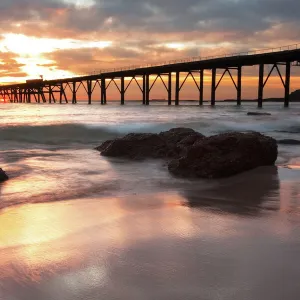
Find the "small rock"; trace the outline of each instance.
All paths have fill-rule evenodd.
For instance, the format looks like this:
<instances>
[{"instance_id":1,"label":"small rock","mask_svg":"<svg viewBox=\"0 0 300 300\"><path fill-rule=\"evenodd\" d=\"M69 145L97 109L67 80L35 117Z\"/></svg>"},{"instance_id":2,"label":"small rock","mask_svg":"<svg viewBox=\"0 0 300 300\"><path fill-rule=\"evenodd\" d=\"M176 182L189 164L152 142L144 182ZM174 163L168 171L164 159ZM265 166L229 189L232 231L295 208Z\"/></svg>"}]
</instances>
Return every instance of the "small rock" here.
<instances>
[{"instance_id":1,"label":"small rock","mask_svg":"<svg viewBox=\"0 0 300 300\"><path fill-rule=\"evenodd\" d=\"M289 139L282 139L284 140L280 140L279 139L278 144L289 145L300 145L300 141L299 140Z\"/></svg>"},{"instance_id":2,"label":"small rock","mask_svg":"<svg viewBox=\"0 0 300 300\"><path fill-rule=\"evenodd\" d=\"M0 168L0 182L3 182L9 179L9 178L5 172Z\"/></svg>"},{"instance_id":3,"label":"small rock","mask_svg":"<svg viewBox=\"0 0 300 300\"><path fill-rule=\"evenodd\" d=\"M247 115L250 116L271 116L271 114L270 113L266 113L254 112L248 112Z\"/></svg>"}]
</instances>

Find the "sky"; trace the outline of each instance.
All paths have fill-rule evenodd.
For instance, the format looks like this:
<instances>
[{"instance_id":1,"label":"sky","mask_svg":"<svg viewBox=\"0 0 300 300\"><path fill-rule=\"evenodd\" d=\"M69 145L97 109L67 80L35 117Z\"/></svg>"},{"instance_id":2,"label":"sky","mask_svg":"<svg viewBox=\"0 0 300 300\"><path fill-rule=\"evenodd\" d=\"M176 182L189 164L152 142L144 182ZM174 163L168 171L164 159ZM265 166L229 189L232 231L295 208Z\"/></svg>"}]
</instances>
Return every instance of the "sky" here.
<instances>
[{"instance_id":1,"label":"sky","mask_svg":"<svg viewBox=\"0 0 300 300\"><path fill-rule=\"evenodd\" d=\"M242 52L251 50L269 48L300 43L300 21L299 16L300 0L144 0L0 0L0 83L21 82L43 75L45 79L60 78L96 72L104 69L145 64L184 58ZM243 86L243 97L248 98L255 97L254 93L257 82L257 67L252 67L244 69ZM270 96L282 96L283 91L279 77L273 77L265 91ZM225 79L218 95L223 98L234 97L234 90L229 78ZM300 72L293 68L292 89L300 88ZM186 98L194 97L196 91L192 87L193 82L189 80L184 92ZM154 88L154 96L160 98L165 96L162 83ZM136 89L132 89L132 97L138 97ZM205 82L209 86L209 72L207 72Z\"/></svg>"}]
</instances>

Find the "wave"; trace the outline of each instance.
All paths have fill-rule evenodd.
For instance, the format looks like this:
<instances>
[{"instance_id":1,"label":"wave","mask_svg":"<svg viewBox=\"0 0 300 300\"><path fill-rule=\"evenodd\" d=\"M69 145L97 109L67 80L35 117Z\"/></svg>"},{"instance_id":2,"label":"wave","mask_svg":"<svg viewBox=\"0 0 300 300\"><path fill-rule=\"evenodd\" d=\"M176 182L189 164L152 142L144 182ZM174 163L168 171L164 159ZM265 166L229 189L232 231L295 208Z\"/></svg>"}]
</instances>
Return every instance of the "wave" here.
<instances>
[{"instance_id":1,"label":"wave","mask_svg":"<svg viewBox=\"0 0 300 300\"><path fill-rule=\"evenodd\" d=\"M184 122L156 123L140 123L124 123L101 125L89 124L91 125L77 124L67 124L35 126L9 126L0 128L0 141L10 143L22 143L64 147L64 145L77 144L84 145L98 143L108 139L119 137L131 132L139 133L141 132L158 133L162 131L168 130L173 127L190 127L208 136L219 133L229 131L256 131L273 135L285 133L300 133L300 119L296 119L290 120L286 119L280 120L276 118L271 120L254 121L246 117L247 118L234 118L230 121L220 119L216 120L210 119L194 120L188 120Z\"/></svg>"},{"instance_id":2,"label":"wave","mask_svg":"<svg viewBox=\"0 0 300 300\"><path fill-rule=\"evenodd\" d=\"M133 124L123 123L125 124L103 125L96 125L70 124L35 126L14 126L4 127L0 129L0 141L3 142L38 144L39 146L43 144L52 146L57 145L61 146L71 144L79 144L86 145L87 143L91 144L100 142L104 140L120 137L132 132L137 133L145 132L150 133L156 133L167 130L177 125L170 123L165 124L149 123L139 123Z\"/></svg>"},{"instance_id":3,"label":"wave","mask_svg":"<svg viewBox=\"0 0 300 300\"><path fill-rule=\"evenodd\" d=\"M34 126L13 126L0 129L0 140L2 141L24 143L40 144L53 145L61 145L78 143L80 144L84 144L88 142L96 142L103 139L107 138L118 137L116 136L121 135L116 132L113 132L101 127L88 127L83 125L77 124L64 124L60 125Z\"/></svg>"}]
</instances>

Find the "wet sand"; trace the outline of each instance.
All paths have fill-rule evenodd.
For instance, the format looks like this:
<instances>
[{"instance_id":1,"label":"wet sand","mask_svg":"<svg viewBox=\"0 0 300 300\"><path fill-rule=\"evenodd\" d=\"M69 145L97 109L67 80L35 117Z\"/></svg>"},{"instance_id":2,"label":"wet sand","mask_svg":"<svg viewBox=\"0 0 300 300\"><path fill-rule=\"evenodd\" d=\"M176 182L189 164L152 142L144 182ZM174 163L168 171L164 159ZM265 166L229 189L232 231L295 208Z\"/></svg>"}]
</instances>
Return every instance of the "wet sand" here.
<instances>
[{"instance_id":1,"label":"wet sand","mask_svg":"<svg viewBox=\"0 0 300 300\"><path fill-rule=\"evenodd\" d=\"M298 300L300 296L299 278L300 274L299 254L300 246L300 170L283 168L263 168L229 179L215 181L207 190L197 189L197 181L173 191L161 193L143 193L130 197L81 199L69 201L29 204L3 209L0 214L0 300L21 300L134 299L176 299L275 300Z\"/></svg>"}]
</instances>

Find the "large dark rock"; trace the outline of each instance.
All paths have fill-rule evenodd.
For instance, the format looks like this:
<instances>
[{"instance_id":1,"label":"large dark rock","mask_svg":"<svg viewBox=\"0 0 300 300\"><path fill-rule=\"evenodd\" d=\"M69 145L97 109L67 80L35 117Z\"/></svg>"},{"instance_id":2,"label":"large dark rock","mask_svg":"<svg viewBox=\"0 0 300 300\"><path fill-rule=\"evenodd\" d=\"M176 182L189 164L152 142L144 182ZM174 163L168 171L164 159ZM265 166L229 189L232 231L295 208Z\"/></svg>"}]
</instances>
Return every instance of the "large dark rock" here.
<instances>
[{"instance_id":1,"label":"large dark rock","mask_svg":"<svg viewBox=\"0 0 300 300\"><path fill-rule=\"evenodd\" d=\"M9 179L6 173L0 168L0 182L3 182Z\"/></svg>"},{"instance_id":2,"label":"large dark rock","mask_svg":"<svg viewBox=\"0 0 300 300\"><path fill-rule=\"evenodd\" d=\"M231 176L261 166L274 165L277 158L278 153L276 140L258 133L237 133L237 132L222 134L206 138L201 134L191 129L185 128L175 128L168 131L157 134L129 134L124 137L105 142L96 149L104 156L115 157L120 157L132 159L161 158L170 160L168 167L170 172L176 176L208 178L217 178Z\"/></svg>"},{"instance_id":3,"label":"large dark rock","mask_svg":"<svg viewBox=\"0 0 300 300\"><path fill-rule=\"evenodd\" d=\"M100 151L102 156L115 157L123 157L133 159L158 158L172 158L179 157L186 150L186 146L192 146L197 140L204 139L203 135L191 129L185 128L175 128L159 134L141 133L128 134L124 137L104 142L103 144L96 148L96 150Z\"/></svg>"},{"instance_id":4,"label":"large dark rock","mask_svg":"<svg viewBox=\"0 0 300 300\"><path fill-rule=\"evenodd\" d=\"M228 177L261 166L273 165L277 159L278 152L276 140L258 133L229 133L217 135L200 140L187 150L186 155L178 159L171 161L168 166L170 172L176 176L189 177L212 178Z\"/></svg>"}]
</instances>

